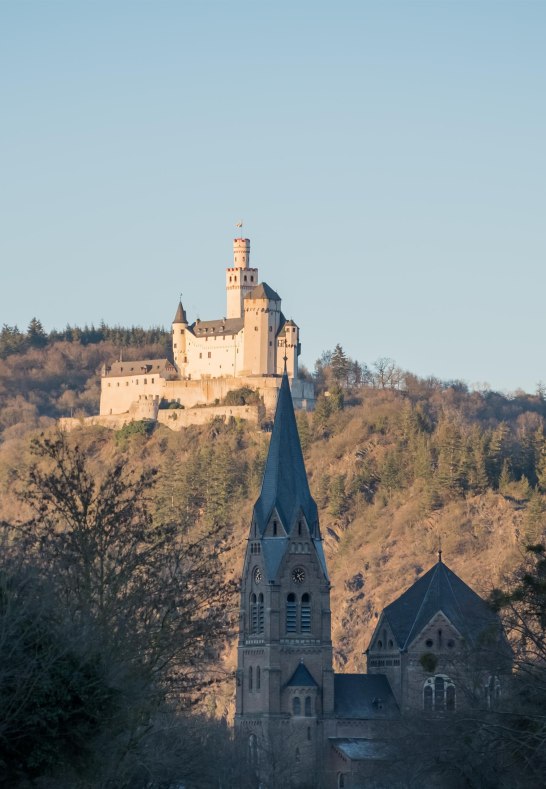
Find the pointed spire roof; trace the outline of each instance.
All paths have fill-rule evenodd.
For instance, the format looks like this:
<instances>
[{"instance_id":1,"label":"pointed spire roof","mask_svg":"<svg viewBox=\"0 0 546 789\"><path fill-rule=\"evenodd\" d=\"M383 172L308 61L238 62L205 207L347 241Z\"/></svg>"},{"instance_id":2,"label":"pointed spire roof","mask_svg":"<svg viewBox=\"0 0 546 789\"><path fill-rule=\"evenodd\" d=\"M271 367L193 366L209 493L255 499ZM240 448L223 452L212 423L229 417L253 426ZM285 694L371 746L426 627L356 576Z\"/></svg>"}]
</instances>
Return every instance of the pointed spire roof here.
<instances>
[{"instance_id":1,"label":"pointed spire roof","mask_svg":"<svg viewBox=\"0 0 546 789\"><path fill-rule=\"evenodd\" d=\"M180 299L178 306L175 316L173 320L173 323L187 324L187 320L185 311L182 304Z\"/></svg>"},{"instance_id":2,"label":"pointed spire roof","mask_svg":"<svg viewBox=\"0 0 546 789\"><path fill-rule=\"evenodd\" d=\"M440 560L396 600L384 609L384 614L401 649L406 649L436 614L441 611L470 644L476 644L484 633L496 628L500 634L500 622L498 617L481 597L477 594Z\"/></svg>"},{"instance_id":3,"label":"pointed spire roof","mask_svg":"<svg viewBox=\"0 0 546 789\"><path fill-rule=\"evenodd\" d=\"M307 521L311 534L315 538L319 538L317 506L310 493L287 374L284 373L279 391L273 428L267 457L260 495L254 506L254 518L262 536L275 509L286 531L289 532L301 511Z\"/></svg>"}]
</instances>

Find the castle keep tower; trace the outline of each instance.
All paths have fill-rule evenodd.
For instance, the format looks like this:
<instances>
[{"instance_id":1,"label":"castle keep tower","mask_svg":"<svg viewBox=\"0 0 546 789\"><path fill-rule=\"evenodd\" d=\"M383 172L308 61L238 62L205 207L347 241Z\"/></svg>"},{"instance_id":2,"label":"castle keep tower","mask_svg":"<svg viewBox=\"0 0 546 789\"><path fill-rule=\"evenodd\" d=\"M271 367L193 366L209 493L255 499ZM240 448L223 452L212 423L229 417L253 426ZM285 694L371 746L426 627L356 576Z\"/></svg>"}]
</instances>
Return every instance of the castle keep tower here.
<instances>
[{"instance_id":1,"label":"castle keep tower","mask_svg":"<svg viewBox=\"0 0 546 789\"><path fill-rule=\"evenodd\" d=\"M258 282L258 268L249 268L250 254L250 240L245 238L235 238L233 244L233 266L226 269L227 314L227 318L241 318L243 314L243 302L245 295L251 291Z\"/></svg>"},{"instance_id":2,"label":"castle keep tower","mask_svg":"<svg viewBox=\"0 0 546 789\"><path fill-rule=\"evenodd\" d=\"M284 764L291 764L291 777L294 782L294 765L309 777L310 771L316 769L322 735L321 720L333 714L334 703L330 611L330 588L319 526L317 506L310 493L295 418L288 378L285 372L280 388L271 439L260 495L254 507L243 572L239 632L236 707L236 727L248 740L250 754L262 751L261 770L276 763L275 750L282 747Z\"/></svg>"}]
</instances>

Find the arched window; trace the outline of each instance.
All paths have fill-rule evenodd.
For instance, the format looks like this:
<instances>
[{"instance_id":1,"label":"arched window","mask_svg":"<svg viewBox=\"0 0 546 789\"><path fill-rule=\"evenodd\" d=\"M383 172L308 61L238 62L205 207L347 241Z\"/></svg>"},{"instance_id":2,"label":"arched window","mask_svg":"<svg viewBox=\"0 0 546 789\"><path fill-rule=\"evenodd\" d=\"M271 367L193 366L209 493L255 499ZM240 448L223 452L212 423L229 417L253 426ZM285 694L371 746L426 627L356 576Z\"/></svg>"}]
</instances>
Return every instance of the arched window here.
<instances>
[{"instance_id":1,"label":"arched window","mask_svg":"<svg viewBox=\"0 0 546 789\"><path fill-rule=\"evenodd\" d=\"M307 593L303 593L301 600L301 632L303 633L311 631L311 610L310 595Z\"/></svg>"},{"instance_id":2,"label":"arched window","mask_svg":"<svg viewBox=\"0 0 546 789\"><path fill-rule=\"evenodd\" d=\"M292 705L292 712L294 716L300 716L301 714L301 702L300 697L296 696L293 698Z\"/></svg>"},{"instance_id":3,"label":"arched window","mask_svg":"<svg viewBox=\"0 0 546 789\"><path fill-rule=\"evenodd\" d=\"M337 783L338 789L344 789L345 787L345 774L340 772L339 774L338 772L338 779Z\"/></svg>"},{"instance_id":4,"label":"arched window","mask_svg":"<svg viewBox=\"0 0 546 789\"><path fill-rule=\"evenodd\" d=\"M500 698L501 694L501 686L499 678L497 676L491 675L488 679L485 685L484 693L488 709L489 708L493 708Z\"/></svg>"},{"instance_id":5,"label":"arched window","mask_svg":"<svg viewBox=\"0 0 546 789\"><path fill-rule=\"evenodd\" d=\"M423 691L424 695L424 711L432 711L433 705L433 691L431 686L426 684Z\"/></svg>"},{"instance_id":6,"label":"arched window","mask_svg":"<svg viewBox=\"0 0 546 789\"><path fill-rule=\"evenodd\" d=\"M295 753L295 762L298 763L301 761L300 749L297 747L296 746Z\"/></svg>"},{"instance_id":7,"label":"arched window","mask_svg":"<svg viewBox=\"0 0 546 789\"><path fill-rule=\"evenodd\" d=\"M297 632L297 606L296 597L294 593L287 594L286 611L286 633L293 633Z\"/></svg>"},{"instance_id":8,"label":"arched window","mask_svg":"<svg viewBox=\"0 0 546 789\"><path fill-rule=\"evenodd\" d=\"M258 596L257 607L257 633L264 633L264 596L261 592Z\"/></svg>"},{"instance_id":9,"label":"arched window","mask_svg":"<svg viewBox=\"0 0 546 789\"><path fill-rule=\"evenodd\" d=\"M253 668L251 667L249 668L248 681L248 687L249 691L253 691Z\"/></svg>"},{"instance_id":10,"label":"arched window","mask_svg":"<svg viewBox=\"0 0 546 789\"><path fill-rule=\"evenodd\" d=\"M444 675L438 675L427 679L423 688L423 707L425 711L429 711L442 712L446 711L451 712L455 711L456 705L456 689L452 680L448 677Z\"/></svg>"},{"instance_id":11,"label":"arched window","mask_svg":"<svg viewBox=\"0 0 546 789\"><path fill-rule=\"evenodd\" d=\"M309 718L312 714L312 701L310 696L305 697L305 716Z\"/></svg>"},{"instance_id":12,"label":"arched window","mask_svg":"<svg viewBox=\"0 0 546 789\"><path fill-rule=\"evenodd\" d=\"M258 631L258 614L257 597L254 592L250 597L250 630L251 634L256 634Z\"/></svg>"},{"instance_id":13,"label":"arched window","mask_svg":"<svg viewBox=\"0 0 546 789\"><path fill-rule=\"evenodd\" d=\"M248 746L248 750L249 762L254 765L257 764L258 758L257 743L257 739L256 735L252 734L249 737Z\"/></svg>"},{"instance_id":14,"label":"arched window","mask_svg":"<svg viewBox=\"0 0 546 789\"><path fill-rule=\"evenodd\" d=\"M256 671L256 690L260 690L261 686L261 671L260 666L257 666Z\"/></svg>"}]
</instances>

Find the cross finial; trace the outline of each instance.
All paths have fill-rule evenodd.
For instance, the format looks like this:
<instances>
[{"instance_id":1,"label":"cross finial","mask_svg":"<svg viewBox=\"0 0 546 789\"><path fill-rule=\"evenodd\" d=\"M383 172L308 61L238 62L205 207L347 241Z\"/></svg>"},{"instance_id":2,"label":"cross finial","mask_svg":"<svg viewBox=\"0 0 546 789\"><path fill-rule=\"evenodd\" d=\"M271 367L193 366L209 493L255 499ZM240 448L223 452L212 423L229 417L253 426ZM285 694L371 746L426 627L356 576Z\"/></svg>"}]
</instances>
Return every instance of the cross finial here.
<instances>
[{"instance_id":1,"label":"cross finial","mask_svg":"<svg viewBox=\"0 0 546 789\"><path fill-rule=\"evenodd\" d=\"M284 350L285 352L283 358L284 363L284 367L283 374L287 374L287 364L288 358L286 353L287 343L285 338L284 341Z\"/></svg>"},{"instance_id":2,"label":"cross finial","mask_svg":"<svg viewBox=\"0 0 546 789\"><path fill-rule=\"evenodd\" d=\"M441 564L442 562L442 550L441 535L439 535L438 538L438 560Z\"/></svg>"},{"instance_id":3,"label":"cross finial","mask_svg":"<svg viewBox=\"0 0 546 789\"><path fill-rule=\"evenodd\" d=\"M182 292L180 292L179 297L179 301L181 304L182 300L182 294L183 296Z\"/></svg>"}]
</instances>

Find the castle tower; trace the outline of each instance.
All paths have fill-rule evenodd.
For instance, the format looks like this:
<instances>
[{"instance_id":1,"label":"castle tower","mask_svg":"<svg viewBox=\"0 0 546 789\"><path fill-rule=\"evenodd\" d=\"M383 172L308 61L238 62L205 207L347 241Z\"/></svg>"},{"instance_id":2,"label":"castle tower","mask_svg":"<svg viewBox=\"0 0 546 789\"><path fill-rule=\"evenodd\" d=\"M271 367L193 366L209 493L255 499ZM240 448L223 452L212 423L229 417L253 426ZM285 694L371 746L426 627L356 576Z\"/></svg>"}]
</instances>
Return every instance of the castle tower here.
<instances>
[{"instance_id":1,"label":"castle tower","mask_svg":"<svg viewBox=\"0 0 546 789\"><path fill-rule=\"evenodd\" d=\"M258 268L249 268L250 254L250 239L236 238L233 243L233 266L226 269L227 314L227 318L241 318L243 313L243 302L245 295L253 289L258 282Z\"/></svg>"},{"instance_id":2,"label":"castle tower","mask_svg":"<svg viewBox=\"0 0 546 789\"><path fill-rule=\"evenodd\" d=\"M317 506L310 493L295 418L288 378L284 373L279 392L273 429L259 498L255 503L243 570L239 630L236 706L236 724L238 731L249 739L249 749L263 749L260 770L267 764L279 763L274 757L278 748L282 746L284 764L289 764L294 778L294 765L309 777L320 761L322 718L333 714L333 682L330 607L330 588L319 526Z\"/></svg>"},{"instance_id":3,"label":"castle tower","mask_svg":"<svg viewBox=\"0 0 546 789\"><path fill-rule=\"evenodd\" d=\"M266 283L260 283L245 296L244 303L244 320L245 334L244 357L244 369L248 375L269 375L277 373L277 336L282 318L281 309L281 297Z\"/></svg>"},{"instance_id":4,"label":"castle tower","mask_svg":"<svg viewBox=\"0 0 546 789\"><path fill-rule=\"evenodd\" d=\"M187 364L186 331L188 324L186 314L181 301L180 300L172 325L173 360L181 375L184 376Z\"/></svg>"}]
</instances>

